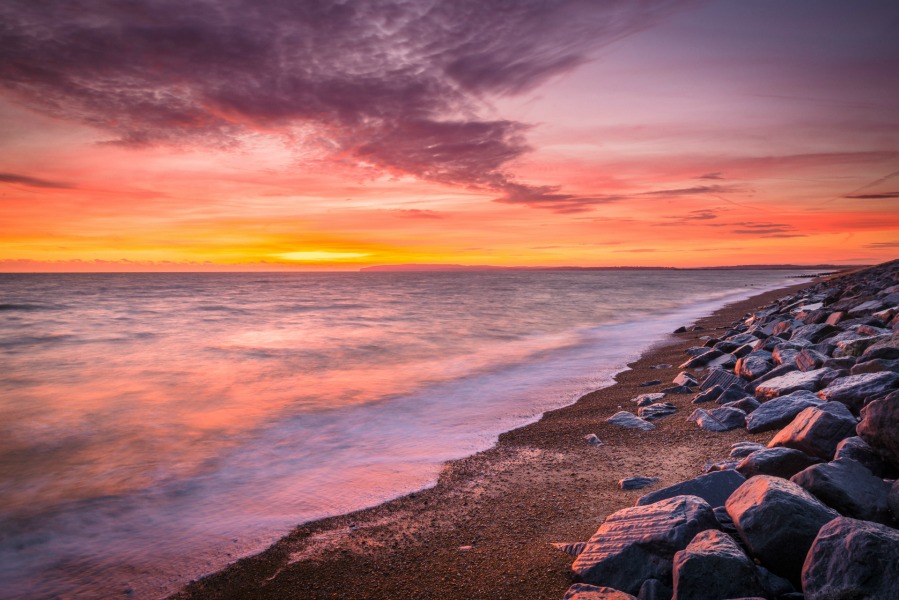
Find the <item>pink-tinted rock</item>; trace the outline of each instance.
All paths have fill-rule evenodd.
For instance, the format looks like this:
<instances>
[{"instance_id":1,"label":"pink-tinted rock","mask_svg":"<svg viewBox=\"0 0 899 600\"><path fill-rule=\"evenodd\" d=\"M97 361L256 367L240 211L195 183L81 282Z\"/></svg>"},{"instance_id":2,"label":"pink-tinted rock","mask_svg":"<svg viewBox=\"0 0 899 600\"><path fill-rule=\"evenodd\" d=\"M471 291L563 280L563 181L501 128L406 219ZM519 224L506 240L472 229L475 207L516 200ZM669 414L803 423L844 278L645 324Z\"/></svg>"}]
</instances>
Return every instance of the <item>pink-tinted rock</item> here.
<instances>
[{"instance_id":1,"label":"pink-tinted rock","mask_svg":"<svg viewBox=\"0 0 899 600\"><path fill-rule=\"evenodd\" d=\"M731 537L722 531L708 530L698 533L686 548L675 555L673 563L674 573L674 591L673 600L707 600L711 598L743 598L766 595L766 591L760 583L756 566Z\"/></svg>"},{"instance_id":2,"label":"pink-tinted rock","mask_svg":"<svg viewBox=\"0 0 899 600\"><path fill-rule=\"evenodd\" d=\"M562 600L638 600L635 596L620 591L612 588L601 586L597 586L580 583L576 583L569 587Z\"/></svg>"},{"instance_id":3,"label":"pink-tinted rock","mask_svg":"<svg viewBox=\"0 0 899 600\"><path fill-rule=\"evenodd\" d=\"M711 506L700 498L693 496L680 496L648 505L624 509L610 515L591 538L572 566L575 574L582 582L609 587L636 594L644 580L653 578L670 583L672 575L672 561L675 553L685 548L698 532L708 529L718 529L718 524Z\"/></svg>"},{"instance_id":4,"label":"pink-tinted rock","mask_svg":"<svg viewBox=\"0 0 899 600\"><path fill-rule=\"evenodd\" d=\"M838 376L837 372L827 368L823 368L805 372L799 371L790 372L757 385L755 392L756 397L763 401L802 390L815 391L823 387L826 382Z\"/></svg>"},{"instance_id":5,"label":"pink-tinted rock","mask_svg":"<svg viewBox=\"0 0 899 600\"><path fill-rule=\"evenodd\" d=\"M779 432L775 436L768 444L769 448L783 446L800 450L810 455L826 460L832 459L839 443L844 439L854 434L856 425L855 419L845 406L839 403L825 403L817 407L809 407L800 412L792 422Z\"/></svg>"},{"instance_id":6,"label":"pink-tinted rock","mask_svg":"<svg viewBox=\"0 0 899 600\"><path fill-rule=\"evenodd\" d=\"M866 398L887 394L899 386L899 374L887 371L860 374L837 378L826 387L818 392L817 396L823 400L841 402L855 412L860 411Z\"/></svg>"},{"instance_id":7,"label":"pink-tinted rock","mask_svg":"<svg viewBox=\"0 0 899 600\"><path fill-rule=\"evenodd\" d=\"M882 399L876 400L870 403L861 410L861 420L857 427L858 436L863 439L894 465L899 465L899 392L895 392Z\"/></svg>"},{"instance_id":8,"label":"pink-tinted rock","mask_svg":"<svg viewBox=\"0 0 899 600\"><path fill-rule=\"evenodd\" d=\"M845 516L888 524L892 524L892 517L887 504L890 487L884 480L873 475L870 470L854 460L846 458L811 466L793 476L790 480L804 488L824 503Z\"/></svg>"}]
</instances>

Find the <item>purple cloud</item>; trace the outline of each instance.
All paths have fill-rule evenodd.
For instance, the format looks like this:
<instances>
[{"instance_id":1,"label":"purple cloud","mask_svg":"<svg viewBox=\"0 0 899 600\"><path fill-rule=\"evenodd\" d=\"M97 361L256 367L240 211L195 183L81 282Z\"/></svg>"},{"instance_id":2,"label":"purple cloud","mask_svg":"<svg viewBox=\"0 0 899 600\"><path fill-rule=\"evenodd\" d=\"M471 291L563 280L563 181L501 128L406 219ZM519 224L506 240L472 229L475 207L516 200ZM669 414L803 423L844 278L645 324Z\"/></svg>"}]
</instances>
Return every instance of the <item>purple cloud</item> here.
<instances>
[{"instance_id":1,"label":"purple cloud","mask_svg":"<svg viewBox=\"0 0 899 600\"><path fill-rule=\"evenodd\" d=\"M0 173L0 183L6 183L22 185L32 187L54 189L71 189L75 187L68 183L52 181L34 177L9 173Z\"/></svg>"},{"instance_id":2,"label":"purple cloud","mask_svg":"<svg viewBox=\"0 0 899 600\"><path fill-rule=\"evenodd\" d=\"M503 167L527 151L525 124L476 116L490 98L522 93L588 60L593 50L652 25L691 2L682 0L584 2L580 0L523 0L519 2L363 0L337 2L322 0L104 0L78 2L9 0L0 4L0 92L32 109L108 131L116 144L204 144L226 147L238 144L243 133L278 130L327 149L335 156L434 181L500 192L499 201L548 208L561 212L579 212L607 199L571 197L551 187L529 186L511 181Z\"/></svg>"}]
</instances>

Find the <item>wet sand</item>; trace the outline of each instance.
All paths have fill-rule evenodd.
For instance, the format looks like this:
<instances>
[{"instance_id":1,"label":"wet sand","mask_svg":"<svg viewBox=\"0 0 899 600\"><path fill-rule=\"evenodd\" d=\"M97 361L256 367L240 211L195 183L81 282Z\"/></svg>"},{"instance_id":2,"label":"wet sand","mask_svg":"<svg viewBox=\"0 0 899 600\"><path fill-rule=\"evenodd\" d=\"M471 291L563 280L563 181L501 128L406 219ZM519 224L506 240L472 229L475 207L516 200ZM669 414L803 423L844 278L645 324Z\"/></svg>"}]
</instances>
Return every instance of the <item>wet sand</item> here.
<instances>
[{"instance_id":1,"label":"wet sand","mask_svg":"<svg viewBox=\"0 0 899 600\"><path fill-rule=\"evenodd\" d=\"M574 559L553 547L551 543L585 541L609 513L632 505L640 495L699 474L704 463L726 457L732 443L741 440L767 442L775 432L751 435L742 429L725 433L707 433L685 419L693 411L692 395L668 395L664 400L678 406L678 413L654 422L657 429L647 432L620 428L603 421L619 410L637 411L630 398L670 386L688 347L703 344L698 338L720 332L752 309L810 285L807 280L794 286L766 293L727 306L696 323L703 330L671 335L617 376L615 385L587 394L570 406L547 413L536 423L502 434L494 448L446 465L436 486L362 511L304 524L263 552L188 585L171 598L417 599L421 598L560 599L572 581L570 566ZM659 477L661 481L643 490L621 491L616 481L635 475ZM593 447L582 438L594 432L604 443ZM660 379L663 384L640 388L639 383ZM674 365L668 368L652 369L659 364Z\"/></svg>"}]
</instances>

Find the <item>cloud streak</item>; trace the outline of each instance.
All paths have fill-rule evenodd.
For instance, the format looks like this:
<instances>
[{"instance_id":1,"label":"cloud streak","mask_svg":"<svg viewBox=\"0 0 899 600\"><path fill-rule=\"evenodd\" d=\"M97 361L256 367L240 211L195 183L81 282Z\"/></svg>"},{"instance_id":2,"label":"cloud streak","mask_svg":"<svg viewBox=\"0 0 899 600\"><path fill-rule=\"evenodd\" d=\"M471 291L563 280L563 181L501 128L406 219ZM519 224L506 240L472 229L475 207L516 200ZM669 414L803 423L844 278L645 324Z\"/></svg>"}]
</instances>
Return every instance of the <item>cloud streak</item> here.
<instances>
[{"instance_id":1,"label":"cloud streak","mask_svg":"<svg viewBox=\"0 0 899 600\"><path fill-rule=\"evenodd\" d=\"M0 183L5 183L22 185L32 187L50 189L73 189L73 185L63 182L52 181L34 177L9 173L0 173Z\"/></svg>"},{"instance_id":2,"label":"cloud streak","mask_svg":"<svg viewBox=\"0 0 899 600\"><path fill-rule=\"evenodd\" d=\"M478 117L491 98L523 93L587 61L593 50L661 21L688 2L673 0L635 3L623 0L595 4L576 0L524 0L520 2L364 0L347 1L161 0L114 0L76 3L11 0L0 4L0 45L5 51L0 68L0 91L35 110L111 132L118 145L197 144L232 147L248 132L276 132L324 149L335 158L428 180L500 193L499 201L575 213L610 200L602 197L575 197L553 187L531 186L513 181L505 169L510 161L528 152L525 123Z\"/></svg>"}]
</instances>

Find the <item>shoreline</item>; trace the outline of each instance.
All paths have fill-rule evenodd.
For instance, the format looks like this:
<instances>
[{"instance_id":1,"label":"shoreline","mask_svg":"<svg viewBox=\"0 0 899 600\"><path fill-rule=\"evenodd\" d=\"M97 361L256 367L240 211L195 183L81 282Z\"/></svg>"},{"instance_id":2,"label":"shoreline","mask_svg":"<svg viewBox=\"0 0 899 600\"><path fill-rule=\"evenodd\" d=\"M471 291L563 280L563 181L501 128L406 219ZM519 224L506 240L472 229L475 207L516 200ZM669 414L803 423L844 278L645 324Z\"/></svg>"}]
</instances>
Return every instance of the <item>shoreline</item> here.
<instances>
[{"instance_id":1,"label":"shoreline","mask_svg":"<svg viewBox=\"0 0 899 600\"><path fill-rule=\"evenodd\" d=\"M618 429L603 420L621 408L632 408L630 397L665 386L639 387L642 382L654 379L669 382L687 356L682 352L706 332L725 327L755 307L813 284L807 280L725 305L695 322L704 330L670 335L657 342L615 377L612 385L586 394L568 406L546 412L538 421L503 433L492 448L446 464L435 486L359 511L304 523L266 550L188 584L170 598L394 598L561 597L572 582L569 557L550 544L585 540L608 514L631 505L643 493L698 475L703 463L725 455L736 439L766 442L774 433L747 435L746 430L710 436L684 420L692 409L690 394L667 397L680 409L677 414L657 422L655 432ZM643 490L621 491L616 480L635 475L659 477L661 481ZM605 443L595 448L582 439L593 432ZM669 368L651 369L656 364L671 364Z\"/></svg>"}]
</instances>

